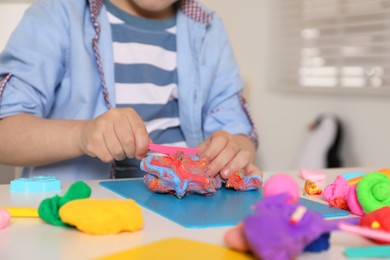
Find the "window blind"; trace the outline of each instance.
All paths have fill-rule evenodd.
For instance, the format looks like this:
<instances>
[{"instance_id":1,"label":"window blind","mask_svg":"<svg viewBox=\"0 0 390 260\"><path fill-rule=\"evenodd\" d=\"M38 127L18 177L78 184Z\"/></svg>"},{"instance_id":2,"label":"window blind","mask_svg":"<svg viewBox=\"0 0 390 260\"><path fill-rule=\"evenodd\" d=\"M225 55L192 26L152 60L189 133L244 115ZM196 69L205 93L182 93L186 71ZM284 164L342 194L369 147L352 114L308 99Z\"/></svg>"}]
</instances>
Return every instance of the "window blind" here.
<instances>
[{"instance_id":1,"label":"window blind","mask_svg":"<svg viewBox=\"0 0 390 260\"><path fill-rule=\"evenodd\" d=\"M271 30L272 48L271 53L273 62L271 64L273 80L277 87L284 89L297 90L366 93L390 93L390 0L273 0L271 4Z\"/></svg>"}]
</instances>

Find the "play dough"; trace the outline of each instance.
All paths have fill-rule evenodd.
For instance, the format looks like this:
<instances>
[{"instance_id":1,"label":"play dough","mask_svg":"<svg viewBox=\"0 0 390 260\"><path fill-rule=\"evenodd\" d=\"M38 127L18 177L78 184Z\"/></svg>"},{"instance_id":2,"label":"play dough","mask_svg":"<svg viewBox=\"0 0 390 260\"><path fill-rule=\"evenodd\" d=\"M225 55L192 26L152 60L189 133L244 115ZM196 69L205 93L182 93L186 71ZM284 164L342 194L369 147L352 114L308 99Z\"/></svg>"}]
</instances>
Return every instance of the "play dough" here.
<instances>
[{"instance_id":1,"label":"play dough","mask_svg":"<svg viewBox=\"0 0 390 260\"><path fill-rule=\"evenodd\" d=\"M354 184L350 189L348 195L347 203L349 208L351 212L352 213L359 216L363 216L364 214L364 212L359 202L356 194L356 190L357 184Z\"/></svg>"},{"instance_id":2,"label":"play dough","mask_svg":"<svg viewBox=\"0 0 390 260\"><path fill-rule=\"evenodd\" d=\"M328 201L330 201L336 198L342 198L346 199L350 188L350 186L345 179L341 176L337 176L334 182L331 184L325 187L323 194L324 198Z\"/></svg>"},{"instance_id":3,"label":"play dough","mask_svg":"<svg viewBox=\"0 0 390 260\"><path fill-rule=\"evenodd\" d=\"M337 229L337 225L333 222L329 222L323 219L321 215L313 211L308 210L303 212L294 222L294 215L301 206L301 205L293 203L285 203L288 193L266 197L256 205L255 213L245 218L243 223L245 236L251 252L255 255L257 259L294 259L306 249L318 252L329 248L329 232Z\"/></svg>"},{"instance_id":4,"label":"play dough","mask_svg":"<svg viewBox=\"0 0 390 260\"><path fill-rule=\"evenodd\" d=\"M305 193L309 195L320 195L322 194L322 190L319 188L315 182L310 180L306 180L304 186Z\"/></svg>"},{"instance_id":5,"label":"play dough","mask_svg":"<svg viewBox=\"0 0 390 260\"><path fill-rule=\"evenodd\" d=\"M98 235L107 234L114 234L126 231L133 232L139 230L143 227L143 222L142 211L139 205L133 200L95 199L89 198L87 199L83 199L70 201L60 208L59 214L63 222L76 227L79 230L85 233Z\"/></svg>"},{"instance_id":6,"label":"play dough","mask_svg":"<svg viewBox=\"0 0 390 260\"><path fill-rule=\"evenodd\" d=\"M5 209L0 208L0 229L2 229L6 227L7 225L8 227L9 222L11 217L9 212Z\"/></svg>"},{"instance_id":7,"label":"play dough","mask_svg":"<svg viewBox=\"0 0 390 260\"><path fill-rule=\"evenodd\" d=\"M385 206L390 206L390 178L386 175L379 172L370 173L365 175L360 181L357 186L356 191L357 197L365 213L371 212Z\"/></svg>"},{"instance_id":8,"label":"play dough","mask_svg":"<svg viewBox=\"0 0 390 260\"><path fill-rule=\"evenodd\" d=\"M315 182L320 182L325 180L326 179L326 175L324 173L312 170L305 169L301 169L300 172L300 176L305 180L311 180Z\"/></svg>"},{"instance_id":9,"label":"play dough","mask_svg":"<svg viewBox=\"0 0 390 260\"><path fill-rule=\"evenodd\" d=\"M175 194L179 199L188 194L195 193L206 195L211 195L224 185L225 187L243 191L257 189L262 183L261 177L258 175L245 176L244 170L233 174L226 181L221 178L219 174L214 177L207 175L207 161L199 159L198 155L184 154L182 151L171 155L149 155L141 161L141 169L149 173L144 176L144 181L149 188L154 191L160 193L170 193Z\"/></svg>"},{"instance_id":10,"label":"play dough","mask_svg":"<svg viewBox=\"0 0 390 260\"><path fill-rule=\"evenodd\" d=\"M370 228L387 232L390 234L390 206L386 206L367 214L363 217L361 218L360 223L361 226L369 227ZM375 239L374 241L381 244L390 244L390 242L381 241L380 239Z\"/></svg>"},{"instance_id":11,"label":"play dough","mask_svg":"<svg viewBox=\"0 0 390 260\"><path fill-rule=\"evenodd\" d=\"M91 189L84 181L79 181L72 184L64 196L55 195L54 197L43 200L40 204L38 211L39 217L45 221L53 225L59 226L63 226L68 225L62 221L58 213L61 207L70 201L78 199L82 199L90 197L91 193Z\"/></svg>"},{"instance_id":12,"label":"play dough","mask_svg":"<svg viewBox=\"0 0 390 260\"><path fill-rule=\"evenodd\" d=\"M300 194L300 190L297 183L292 176L289 175L284 173L278 173L271 176L264 185L263 191L263 195L266 196L271 196L283 193L287 193L288 195L287 201L288 203L295 202L298 200Z\"/></svg>"}]
</instances>

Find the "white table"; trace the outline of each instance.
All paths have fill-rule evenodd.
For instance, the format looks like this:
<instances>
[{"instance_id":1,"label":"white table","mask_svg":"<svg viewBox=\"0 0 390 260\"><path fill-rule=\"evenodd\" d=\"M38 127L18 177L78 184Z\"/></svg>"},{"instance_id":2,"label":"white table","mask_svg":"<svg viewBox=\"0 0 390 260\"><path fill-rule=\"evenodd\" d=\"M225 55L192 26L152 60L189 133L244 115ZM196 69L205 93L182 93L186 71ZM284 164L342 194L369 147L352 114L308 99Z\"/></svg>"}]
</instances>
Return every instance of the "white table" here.
<instances>
[{"instance_id":1,"label":"white table","mask_svg":"<svg viewBox=\"0 0 390 260\"><path fill-rule=\"evenodd\" d=\"M44 223L40 218L13 218L9 226L4 229L0 230L0 259L27 259L31 260L38 259L90 259L115 253L163 239L175 237L184 238L220 245L224 245L223 236L230 227L226 227L199 229L187 229L146 209L143 209L145 227L141 231L133 233L124 233L112 235L104 235L96 236L83 233L75 229L54 226ZM331 236L331 249L320 254L304 253L298 259L347 259L343 253L344 248L350 246L367 246L375 244L366 239L342 232L333 232ZM11 193L8 185L0 185L0 205L12 207L38 207L41 201L47 197L52 197L57 193ZM92 189L92 198L120 199L121 197L99 185L100 180L86 182ZM361 170L362 169L337 169L322 171L328 174L327 181L322 188L328 183L332 182L338 174L348 172ZM296 177L302 187L304 182L298 177L298 172L287 172ZM64 182L61 194L67 191L71 183ZM265 180L271 174L266 172ZM362 170L365 172L379 168Z\"/></svg>"}]
</instances>

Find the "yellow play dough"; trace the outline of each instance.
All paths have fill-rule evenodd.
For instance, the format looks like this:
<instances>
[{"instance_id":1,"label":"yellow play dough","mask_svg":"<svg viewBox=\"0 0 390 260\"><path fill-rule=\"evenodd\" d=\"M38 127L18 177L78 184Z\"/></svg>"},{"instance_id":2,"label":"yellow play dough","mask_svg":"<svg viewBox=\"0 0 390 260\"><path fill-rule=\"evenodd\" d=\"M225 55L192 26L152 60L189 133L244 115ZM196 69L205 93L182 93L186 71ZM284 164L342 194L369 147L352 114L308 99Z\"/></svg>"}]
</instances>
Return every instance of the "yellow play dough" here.
<instances>
[{"instance_id":1,"label":"yellow play dough","mask_svg":"<svg viewBox=\"0 0 390 260\"><path fill-rule=\"evenodd\" d=\"M88 198L86 199L81 199L70 201L60 208L59 213L62 221L76 227L80 231L90 234L94 234L98 235L103 234L114 234L126 231L133 232L142 229L143 223L142 208L133 200L96 199Z\"/></svg>"}]
</instances>

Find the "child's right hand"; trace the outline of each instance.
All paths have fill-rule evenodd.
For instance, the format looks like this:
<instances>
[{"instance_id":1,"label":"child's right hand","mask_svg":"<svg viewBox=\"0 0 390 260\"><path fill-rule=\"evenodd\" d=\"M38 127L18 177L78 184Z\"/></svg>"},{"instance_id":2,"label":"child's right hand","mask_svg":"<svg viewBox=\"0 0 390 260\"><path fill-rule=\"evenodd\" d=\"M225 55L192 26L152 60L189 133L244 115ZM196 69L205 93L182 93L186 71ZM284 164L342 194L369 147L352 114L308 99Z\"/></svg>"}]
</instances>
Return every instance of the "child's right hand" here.
<instances>
[{"instance_id":1,"label":"child's right hand","mask_svg":"<svg viewBox=\"0 0 390 260\"><path fill-rule=\"evenodd\" d=\"M111 162L115 160L122 160L127 157L141 159L146 156L150 139L144 123L138 114L132 108L114 108L109 110L100 116L92 120L86 121L80 136L80 149L86 154L92 157L97 157L105 162Z\"/></svg>"}]
</instances>

